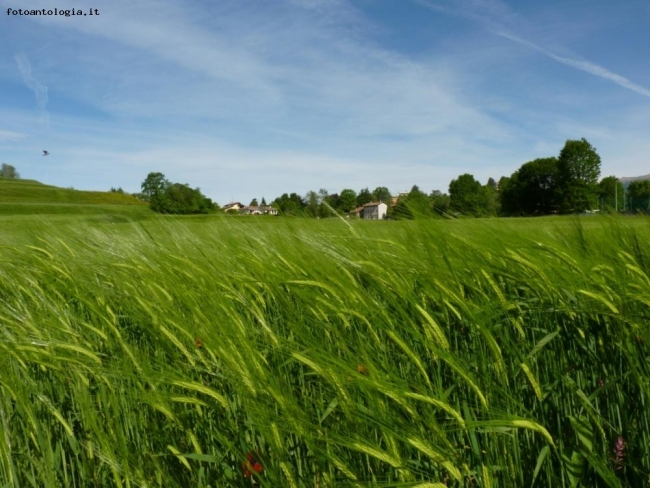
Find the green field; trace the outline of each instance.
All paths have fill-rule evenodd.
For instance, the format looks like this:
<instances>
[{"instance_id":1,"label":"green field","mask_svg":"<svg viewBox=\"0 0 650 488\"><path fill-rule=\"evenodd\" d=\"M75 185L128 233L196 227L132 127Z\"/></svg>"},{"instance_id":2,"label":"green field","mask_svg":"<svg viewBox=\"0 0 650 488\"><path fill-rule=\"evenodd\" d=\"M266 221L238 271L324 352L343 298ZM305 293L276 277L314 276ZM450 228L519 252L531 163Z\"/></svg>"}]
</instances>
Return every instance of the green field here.
<instances>
[{"instance_id":1,"label":"green field","mask_svg":"<svg viewBox=\"0 0 650 488\"><path fill-rule=\"evenodd\" d=\"M114 192L83 191L61 188L44 184L34 180L12 179L0 178L0 218L4 215L50 215L54 214L65 215L82 215L86 214L103 215L119 215L134 219L147 217L151 213L147 205L132 196Z\"/></svg>"},{"instance_id":2,"label":"green field","mask_svg":"<svg viewBox=\"0 0 650 488\"><path fill-rule=\"evenodd\" d=\"M494 487L647 486L650 482L650 363L650 221L646 218L560 218L390 222L375 222L322 219L133 216L107 211L95 213L0 216L0 487L68 487L347 486Z\"/></svg>"}]
</instances>

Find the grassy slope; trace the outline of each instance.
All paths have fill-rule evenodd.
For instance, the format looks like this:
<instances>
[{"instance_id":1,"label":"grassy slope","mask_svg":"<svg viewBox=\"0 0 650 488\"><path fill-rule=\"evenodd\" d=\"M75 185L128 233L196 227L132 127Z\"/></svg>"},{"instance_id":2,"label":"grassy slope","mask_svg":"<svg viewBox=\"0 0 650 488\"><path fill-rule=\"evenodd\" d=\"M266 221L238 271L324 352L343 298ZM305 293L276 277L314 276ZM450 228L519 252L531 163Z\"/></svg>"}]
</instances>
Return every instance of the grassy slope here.
<instances>
[{"instance_id":1,"label":"grassy slope","mask_svg":"<svg viewBox=\"0 0 650 488\"><path fill-rule=\"evenodd\" d=\"M15 217L0 236L0 485L34 486L251 486L240 470L248 452L255 452L265 471L256 479L261 486L345 486L355 480L362 486L411 486L443 480L450 486L532 486L570 486L574 478L586 486L644 486L650 471L650 432L648 342L650 338L650 228L648 219L565 218L418 222L356 222L277 219L167 218L108 225L91 217L49 220ZM619 435L625 440L625 456L618 470L611 451Z\"/></svg>"},{"instance_id":2,"label":"grassy slope","mask_svg":"<svg viewBox=\"0 0 650 488\"><path fill-rule=\"evenodd\" d=\"M33 180L17 180L0 178L0 214L10 215L17 214L101 214L112 213L140 215L146 210L146 204L131 196L112 192L100 192L66 189L43 184Z\"/></svg>"}]
</instances>

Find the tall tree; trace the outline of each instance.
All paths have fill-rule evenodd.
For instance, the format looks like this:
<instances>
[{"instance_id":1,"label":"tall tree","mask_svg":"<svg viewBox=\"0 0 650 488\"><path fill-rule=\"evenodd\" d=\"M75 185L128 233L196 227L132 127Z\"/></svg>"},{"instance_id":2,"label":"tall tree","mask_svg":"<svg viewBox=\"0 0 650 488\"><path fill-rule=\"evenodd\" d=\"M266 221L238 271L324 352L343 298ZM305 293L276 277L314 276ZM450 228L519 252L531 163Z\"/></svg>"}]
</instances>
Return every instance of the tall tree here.
<instances>
[{"instance_id":1,"label":"tall tree","mask_svg":"<svg viewBox=\"0 0 650 488\"><path fill-rule=\"evenodd\" d=\"M319 217L319 200L318 193L314 191L309 191L306 195L304 200L306 204L306 208L307 214L311 217Z\"/></svg>"},{"instance_id":2,"label":"tall tree","mask_svg":"<svg viewBox=\"0 0 650 488\"><path fill-rule=\"evenodd\" d=\"M599 197L601 208L607 211L623 211L625 186L618 180L617 176L609 176L602 179L598 184L599 190Z\"/></svg>"},{"instance_id":3,"label":"tall tree","mask_svg":"<svg viewBox=\"0 0 650 488\"><path fill-rule=\"evenodd\" d=\"M628 187L628 191L629 209L633 211L648 213L650 212L650 180L634 180L636 181L631 181Z\"/></svg>"},{"instance_id":4,"label":"tall tree","mask_svg":"<svg viewBox=\"0 0 650 488\"><path fill-rule=\"evenodd\" d=\"M390 191L387 187L380 186L374 189L372 193L374 201L380 201L386 203L390 205L392 198Z\"/></svg>"},{"instance_id":5,"label":"tall tree","mask_svg":"<svg viewBox=\"0 0 650 488\"><path fill-rule=\"evenodd\" d=\"M554 157L536 159L522 165L511 177L504 191L506 195L506 212L511 215L543 215L553 213L557 208L556 200L558 175L558 160Z\"/></svg>"},{"instance_id":6,"label":"tall tree","mask_svg":"<svg viewBox=\"0 0 650 488\"><path fill-rule=\"evenodd\" d=\"M255 207L259 206L258 201L256 198L253 198L250 203L249 206L253 206Z\"/></svg>"},{"instance_id":7,"label":"tall tree","mask_svg":"<svg viewBox=\"0 0 650 488\"><path fill-rule=\"evenodd\" d=\"M338 209L344 213L348 213L356 207L357 200L357 196L355 191L351 189L343 189L339 197L338 205Z\"/></svg>"},{"instance_id":8,"label":"tall tree","mask_svg":"<svg viewBox=\"0 0 650 488\"><path fill-rule=\"evenodd\" d=\"M558 171L557 194L559 210L563 213L581 212L596 207L598 192L598 181L600 174L601 159L596 150L586 139L582 138L581 140L567 140L558 158Z\"/></svg>"},{"instance_id":9,"label":"tall tree","mask_svg":"<svg viewBox=\"0 0 650 488\"><path fill-rule=\"evenodd\" d=\"M486 199L486 194L481 184L475 179L473 175L466 173L451 181L449 186L450 204L451 209L461 213L476 216L485 213Z\"/></svg>"},{"instance_id":10,"label":"tall tree","mask_svg":"<svg viewBox=\"0 0 650 488\"><path fill-rule=\"evenodd\" d=\"M153 196L158 196L164 192L169 183L164 174L157 172L150 172L145 179L141 185L142 195L145 197L146 201L150 201Z\"/></svg>"},{"instance_id":11,"label":"tall tree","mask_svg":"<svg viewBox=\"0 0 650 488\"><path fill-rule=\"evenodd\" d=\"M367 187L365 188L360 190L357 196L357 206L360 207L364 205L373 201L373 196Z\"/></svg>"},{"instance_id":12,"label":"tall tree","mask_svg":"<svg viewBox=\"0 0 650 488\"><path fill-rule=\"evenodd\" d=\"M264 197L263 197L261 202L261 206L267 206L267 203Z\"/></svg>"},{"instance_id":13,"label":"tall tree","mask_svg":"<svg viewBox=\"0 0 650 488\"><path fill-rule=\"evenodd\" d=\"M16 170L15 167L6 163L2 163L2 165L0 171L0 177L6 178L9 179L18 179L20 178L19 174Z\"/></svg>"}]
</instances>

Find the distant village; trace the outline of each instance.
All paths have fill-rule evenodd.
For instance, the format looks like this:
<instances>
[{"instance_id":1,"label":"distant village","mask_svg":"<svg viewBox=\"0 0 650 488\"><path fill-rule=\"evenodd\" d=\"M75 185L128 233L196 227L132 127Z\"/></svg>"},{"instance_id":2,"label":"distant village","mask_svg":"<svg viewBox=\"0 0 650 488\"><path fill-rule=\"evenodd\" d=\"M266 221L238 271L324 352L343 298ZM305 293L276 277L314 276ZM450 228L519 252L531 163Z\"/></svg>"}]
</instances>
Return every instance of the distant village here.
<instances>
[{"instance_id":1,"label":"distant village","mask_svg":"<svg viewBox=\"0 0 650 488\"><path fill-rule=\"evenodd\" d=\"M388 205L381 201L367 203L352 210L349 215L358 218L373 220L385 220L388 216ZM230 202L222 207L223 211L229 213L237 213L241 215L278 215L278 209L270 205L245 205L240 202ZM400 197L392 197L391 202L391 206L395 206Z\"/></svg>"}]
</instances>

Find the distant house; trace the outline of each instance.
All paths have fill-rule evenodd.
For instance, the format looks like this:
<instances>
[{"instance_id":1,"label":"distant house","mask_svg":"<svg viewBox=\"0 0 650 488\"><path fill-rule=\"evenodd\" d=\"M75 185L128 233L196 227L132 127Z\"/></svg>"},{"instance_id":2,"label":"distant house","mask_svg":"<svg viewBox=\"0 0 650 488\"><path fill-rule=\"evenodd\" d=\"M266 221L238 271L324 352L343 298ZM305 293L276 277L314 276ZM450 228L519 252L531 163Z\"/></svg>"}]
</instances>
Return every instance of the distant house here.
<instances>
[{"instance_id":1,"label":"distant house","mask_svg":"<svg viewBox=\"0 0 650 488\"><path fill-rule=\"evenodd\" d=\"M388 206L382 202L372 202L364 205L363 208L362 216L364 219L379 220L383 220L387 218L387 210Z\"/></svg>"},{"instance_id":2,"label":"distant house","mask_svg":"<svg viewBox=\"0 0 650 488\"><path fill-rule=\"evenodd\" d=\"M267 205L263 205L259 206L243 206L238 209L241 215L277 215L279 211L275 208Z\"/></svg>"},{"instance_id":3,"label":"distant house","mask_svg":"<svg viewBox=\"0 0 650 488\"><path fill-rule=\"evenodd\" d=\"M364 207L362 206L360 207L358 207L352 210L351 213L354 217L360 218L362 215Z\"/></svg>"},{"instance_id":4,"label":"distant house","mask_svg":"<svg viewBox=\"0 0 650 488\"><path fill-rule=\"evenodd\" d=\"M246 206L239 202L232 202L223 206L222 208L224 212L233 211L242 211L240 210Z\"/></svg>"}]
</instances>

